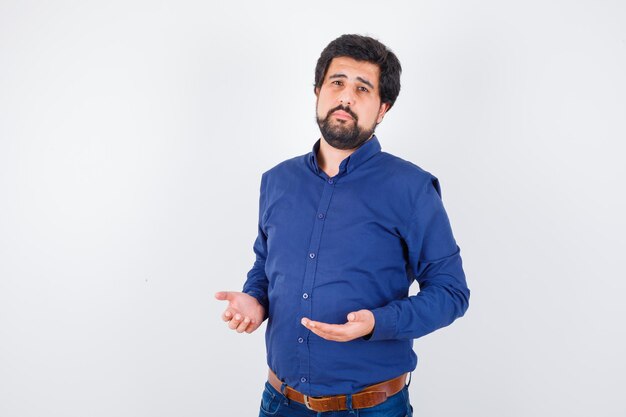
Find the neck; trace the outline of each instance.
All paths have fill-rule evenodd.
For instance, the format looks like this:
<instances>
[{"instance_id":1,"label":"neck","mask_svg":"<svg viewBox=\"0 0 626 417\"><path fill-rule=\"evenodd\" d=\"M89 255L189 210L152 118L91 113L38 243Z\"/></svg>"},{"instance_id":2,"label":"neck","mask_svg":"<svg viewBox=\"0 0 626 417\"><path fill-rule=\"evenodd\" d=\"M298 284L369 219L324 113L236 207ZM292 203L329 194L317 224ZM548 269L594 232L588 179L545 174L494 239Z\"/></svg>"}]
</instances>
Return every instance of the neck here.
<instances>
[{"instance_id":1,"label":"neck","mask_svg":"<svg viewBox=\"0 0 626 417\"><path fill-rule=\"evenodd\" d=\"M359 148L349 149L337 149L328 144L322 135L320 142L320 146L317 155L318 164L321 170L325 172L330 177L335 176L338 172L340 163Z\"/></svg>"}]
</instances>

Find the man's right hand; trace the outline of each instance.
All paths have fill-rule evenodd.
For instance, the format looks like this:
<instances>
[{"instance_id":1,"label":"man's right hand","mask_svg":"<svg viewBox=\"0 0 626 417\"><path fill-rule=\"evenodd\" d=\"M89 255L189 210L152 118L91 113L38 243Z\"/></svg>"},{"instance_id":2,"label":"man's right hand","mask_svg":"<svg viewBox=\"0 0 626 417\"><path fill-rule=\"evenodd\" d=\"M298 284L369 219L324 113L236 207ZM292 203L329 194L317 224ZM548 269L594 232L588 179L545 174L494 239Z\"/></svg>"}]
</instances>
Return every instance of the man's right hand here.
<instances>
[{"instance_id":1,"label":"man's right hand","mask_svg":"<svg viewBox=\"0 0 626 417\"><path fill-rule=\"evenodd\" d=\"M261 324L263 320L265 311L263 306L253 297L245 293L239 292L222 291L215 293L215 298L219 300L226 300L230 303L222 315L222 319L227 322L230 329L235 330L239 333L245 332L250 334L257 329Z\"/></svg>"}]
</instances>

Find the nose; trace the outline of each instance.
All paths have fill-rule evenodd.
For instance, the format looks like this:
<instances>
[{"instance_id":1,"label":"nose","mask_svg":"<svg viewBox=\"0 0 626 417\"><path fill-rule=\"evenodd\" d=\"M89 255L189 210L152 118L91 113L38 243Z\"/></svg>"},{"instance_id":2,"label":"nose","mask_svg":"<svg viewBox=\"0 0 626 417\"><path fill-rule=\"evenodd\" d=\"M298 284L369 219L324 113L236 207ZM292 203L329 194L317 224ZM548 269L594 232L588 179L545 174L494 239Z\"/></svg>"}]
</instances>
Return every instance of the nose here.
<instances>
[{"instance_id":1,"label":"nose","mask_svg":"<svg viewBox=\"0 0 626 417\"><path fill-rule=\"evenodd\" d=\"M341 104L347 106L353 104L354 104L355 98L353 93L349 88L345 88L341 93L339 97L339 100Z\"/></svg>"}]
</instances>

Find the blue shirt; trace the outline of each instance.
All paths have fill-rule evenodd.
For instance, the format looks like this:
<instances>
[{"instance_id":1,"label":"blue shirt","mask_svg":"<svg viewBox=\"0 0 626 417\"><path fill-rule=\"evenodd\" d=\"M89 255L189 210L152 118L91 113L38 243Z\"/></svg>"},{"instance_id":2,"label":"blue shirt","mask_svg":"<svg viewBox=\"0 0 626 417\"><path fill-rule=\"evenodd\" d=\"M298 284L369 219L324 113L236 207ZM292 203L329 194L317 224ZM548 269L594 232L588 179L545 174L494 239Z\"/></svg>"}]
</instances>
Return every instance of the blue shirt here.
<instances>
[{"instance_id":1,"label":"blue shirt","mask_svg":"<svg viewBox=\"0 0 626 417\"><path fill-rule=\"evenodd\" d=\"M413 350L413 340L450 324L467 311L470 293L467 286L460 255L442 200L438 179L415 164L382 151L378 138L374 135L339 164L339 171L332 179L318 167L317 156L321 138L315 143L311 152L282 162L262 174L260 190L258 234L253 246L256 259L243 287L243 292L255 297L265 308L268 320L265 334L268 366L289 386L309 396L317 396L355 393L365 387L414 370L417 364L417 357ZM347 323L347 314L362 309L370 309L376 318L372 335L347 342L329 341L314 334L300 323L301 317L332 324ZM420 292L409 297L409 288L414 279L419 282Z\"/></svg>"}]
</instances>

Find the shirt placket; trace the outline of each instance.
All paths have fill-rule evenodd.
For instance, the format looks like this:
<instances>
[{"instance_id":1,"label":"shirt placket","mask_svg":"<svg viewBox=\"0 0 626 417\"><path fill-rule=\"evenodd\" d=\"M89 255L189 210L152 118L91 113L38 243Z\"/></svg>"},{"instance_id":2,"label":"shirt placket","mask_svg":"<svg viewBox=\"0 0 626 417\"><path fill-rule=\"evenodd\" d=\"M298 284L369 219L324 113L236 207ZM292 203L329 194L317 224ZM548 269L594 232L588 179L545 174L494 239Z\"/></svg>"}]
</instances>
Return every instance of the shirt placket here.
<instances>
[{"instance_id":1,"label":"shirt placket","mask_svg":"<svg viewBox=\"0 0 626 417\"><path fill-rule=\"evenodd\" d=\"M318 254L325 221L336 182L336 178L326 178L322 194L317 208L316 217L307 254L307 260L303 284L301 294L301 304L299 321L303 317L307 317L312 319L312 302L313 292L318 260ZM300 381L306 388L306 392L310 392L310 347L308 342L308 338L311 333L302 326L302 333L298 338L299 350L298 348Z\"/></svg>"}]
</instances>

